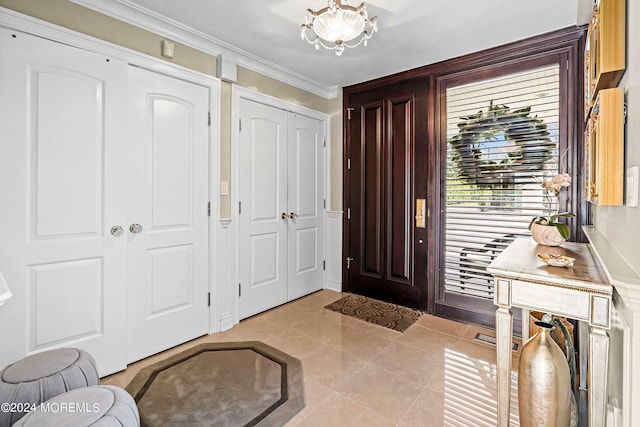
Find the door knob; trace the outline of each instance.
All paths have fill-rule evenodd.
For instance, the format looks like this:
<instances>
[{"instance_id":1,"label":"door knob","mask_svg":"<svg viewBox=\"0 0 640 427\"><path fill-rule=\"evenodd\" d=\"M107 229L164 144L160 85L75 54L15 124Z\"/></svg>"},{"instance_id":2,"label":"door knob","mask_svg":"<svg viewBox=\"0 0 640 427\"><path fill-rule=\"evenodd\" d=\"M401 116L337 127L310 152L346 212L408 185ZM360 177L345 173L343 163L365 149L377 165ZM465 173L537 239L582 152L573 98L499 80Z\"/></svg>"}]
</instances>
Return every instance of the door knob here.
<instances>
[{"instance_id":1,"label":"door knob","mask_svg":"<svg viewBox=\"0 0 640 427\"><path fill-rule=\"evenodd\" d=\"M116 225L112 227L110 231L113 236L116 237L122 236L124 234L124 230L120 225Z\"/></svg>"},{"instance_id":2,"label":"door knob","mask_svg":"<svg viewBox=\"0 0 640 427\"><path fill-rule=\"evenodd\" d=\"M283 212L281 215L281 219L285 220L288 219L288 215L287 214Z\"/></svg>"},{"instance_id":3,"label":"door knob","mask_svg":"<svg viewBox=\"0 0 640 427\"><path fill-rule=\"evenodd\" d=\"M142 232L143 228L140 224L134 223L130 225L129 229L131 233L136 234Z\"/></svg>"},{"instance_id":4,"label":"door knob","mask_svg":"<svg viewBox=\"0 0 640 427\"><path fill-rule=\"evenodd\" d=\"M295 219L297 218L297 214L296 214L293 212L291 212L289 216L291 219Z\"/></svg>"}]
</instances>

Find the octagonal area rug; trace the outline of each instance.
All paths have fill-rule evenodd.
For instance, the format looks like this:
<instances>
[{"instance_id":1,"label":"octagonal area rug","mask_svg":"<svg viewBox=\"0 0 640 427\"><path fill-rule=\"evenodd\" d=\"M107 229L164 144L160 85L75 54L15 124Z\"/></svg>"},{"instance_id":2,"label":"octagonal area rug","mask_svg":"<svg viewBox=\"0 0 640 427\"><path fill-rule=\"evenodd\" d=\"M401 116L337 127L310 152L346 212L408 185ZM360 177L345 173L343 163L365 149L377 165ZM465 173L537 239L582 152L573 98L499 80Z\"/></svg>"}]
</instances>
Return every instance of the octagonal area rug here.
<instances>
[{"instance_id":1,"label":"octagonal area rug","mask_svg":"<svg viewBox=\"0 0 640 427\"><path fill-rule=\"evenodd\" d=\"M125 389L136 399L142 426L178 426L187 425L210 426L281 426L303 408L305 403L301 361L259 341L243 342L211 343L202 344L142 369Z\"/></svg>"}]
</instances>

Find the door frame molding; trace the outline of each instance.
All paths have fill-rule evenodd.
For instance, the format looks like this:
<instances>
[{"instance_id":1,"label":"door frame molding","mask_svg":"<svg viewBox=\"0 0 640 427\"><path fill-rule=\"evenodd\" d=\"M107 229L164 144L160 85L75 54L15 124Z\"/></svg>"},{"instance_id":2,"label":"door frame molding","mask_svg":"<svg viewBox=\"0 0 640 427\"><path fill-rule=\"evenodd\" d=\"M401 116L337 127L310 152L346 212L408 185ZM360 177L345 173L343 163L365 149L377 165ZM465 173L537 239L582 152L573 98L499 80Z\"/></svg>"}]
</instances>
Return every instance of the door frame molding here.
<instances>
[{"instance_id":1,"label":"door frame molding","mask_svg":"<svg viewBox=\"0 0 640 427\"><path fill-rule=\"evenodd\" d=\"M234 325L239 323L239 303L238 286L240 274L239 255L239 242L240 236L238 212L240 166L239 149L240 133L239 129L240 109L240 100L244 99L277 108L324 122L324 136L326 144L323 160L324 164L323 197L326 201L323 210L323 234L322 239L326 238L327 220L327 210L326 203L329 203L330 178L328 161L329 157L331 119L330 115L322 112L244 87L232 83L231 92L231 182L230 186L231 202L231 217L224 219L230 227L231 235L230 249L226 254L221 251L219 261L221 266L232 265L231 279L228 290L229 300L228 306L231 310L226 313L220 313L221 322L221 331L229 329ZM325 289L327 276L325 270L323 281ZM327 247L325 240L325 252L323 256L325 260ZM221 290L224 285L220 284Z\"/></svg>"},{"instance_id":2,"label":"door frame molding","mask_svg":"<svg viewBox=\"0 0 640 427\"><path fill-rule=\"evenodd\" d=\"M26 33L85 50L98 54L108 56L125 61L130 65L142 68L205 87L209 90L209 109L211 116L208 139L209 149L209 189L210 199L213 205L210 211L219 212L218 204L219 198L219 161L220 107L221 103L220 86L220 80L216 77L209 75L106 41L2 7L0 7L0 26L12 30ZM212 300L216 302L217 290L215 277L217 262L216 242L217 238L216 214L209 217L209 290ZM209 308L209 320L208 324L209 334L220 331L220 324L217 313L218 307L214 303Z\"/></svg>"}]
</instances>

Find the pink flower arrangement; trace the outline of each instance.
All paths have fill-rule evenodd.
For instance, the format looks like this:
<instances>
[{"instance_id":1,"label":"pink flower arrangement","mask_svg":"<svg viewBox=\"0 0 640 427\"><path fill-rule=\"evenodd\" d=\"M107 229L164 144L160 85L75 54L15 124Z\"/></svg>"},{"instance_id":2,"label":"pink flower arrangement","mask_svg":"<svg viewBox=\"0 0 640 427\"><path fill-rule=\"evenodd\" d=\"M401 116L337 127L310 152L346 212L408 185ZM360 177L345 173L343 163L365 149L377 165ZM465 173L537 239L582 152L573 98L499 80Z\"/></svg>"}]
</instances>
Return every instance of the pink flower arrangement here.
<instances>
[{"instance_id":1,"label":"pink flower arrangement","mask_svg":"<svg viewBox=\"0 0 640 427\"><path fill-rule=\"evenodd\" d=\"M541 185L547 193L553 193L554 196L558 197L561 189L564 187L568 187L571 183L571 179L570 175L566 173L562 173L554 176L551 180L542 181Z\"/></svg>"},{"instance_id":2,"label":"pink flower arrangement","mask_svg":"<svg viewBox=\"0 0 640 427\"><path fill-rule=\"evenodd\" d=\"M558 221L559 217L567 218L576 217L573 213L567 212L557 213L553 214L551 207L551 195L558 198L562 188L565 188L571 186L571 178L569 174L565 173L561 173L552 177L550 180L544 180L540 183L545 192L545 196L548 202L549 208L549 212L548 216L536 216L531 221L528 227L530 231L532 226L535 223L543 225L555 226L560 234L564 239L568 239L570 235L570 230L567 225Z\"/></svg>"}]
</instances>

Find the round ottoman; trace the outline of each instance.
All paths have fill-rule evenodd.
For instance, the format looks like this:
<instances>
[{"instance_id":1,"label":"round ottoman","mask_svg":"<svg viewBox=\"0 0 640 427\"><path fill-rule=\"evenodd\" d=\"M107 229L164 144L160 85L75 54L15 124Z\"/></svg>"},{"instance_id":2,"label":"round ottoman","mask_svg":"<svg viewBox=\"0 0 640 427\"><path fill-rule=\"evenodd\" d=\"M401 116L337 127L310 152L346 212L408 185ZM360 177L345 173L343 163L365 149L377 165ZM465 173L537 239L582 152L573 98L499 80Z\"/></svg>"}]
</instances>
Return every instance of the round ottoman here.
<instances>
[{"instance_id":1,"label":"round ottoman","mask_svg":"<svg viewBox=\"0 0 640 427\"><path fill-rule=\"evenodd\" d=\"M4 405L0 413L0 427L10 426L22 417L29 410L55 396L77 388L100 384L94 359L90 354L80 349L63 348L46 351L26 357L4 368L0 373L0 403Z\"/></svg>"},{"instance_id":2,"label":"round ottoman","mask_svg":"<svg viewBox=\"0 0 640 427\"><path fill-rule=\"evenodd\" d=\"M132 397L124 389L114 386L103 385L76 389L59 395L43 403L34 411L29 413L20 419L14 426L45 427L71 426L78 427L94 426L99 427L138 427L140 423L138 410Z\"/></svg>"}]
</instances>

